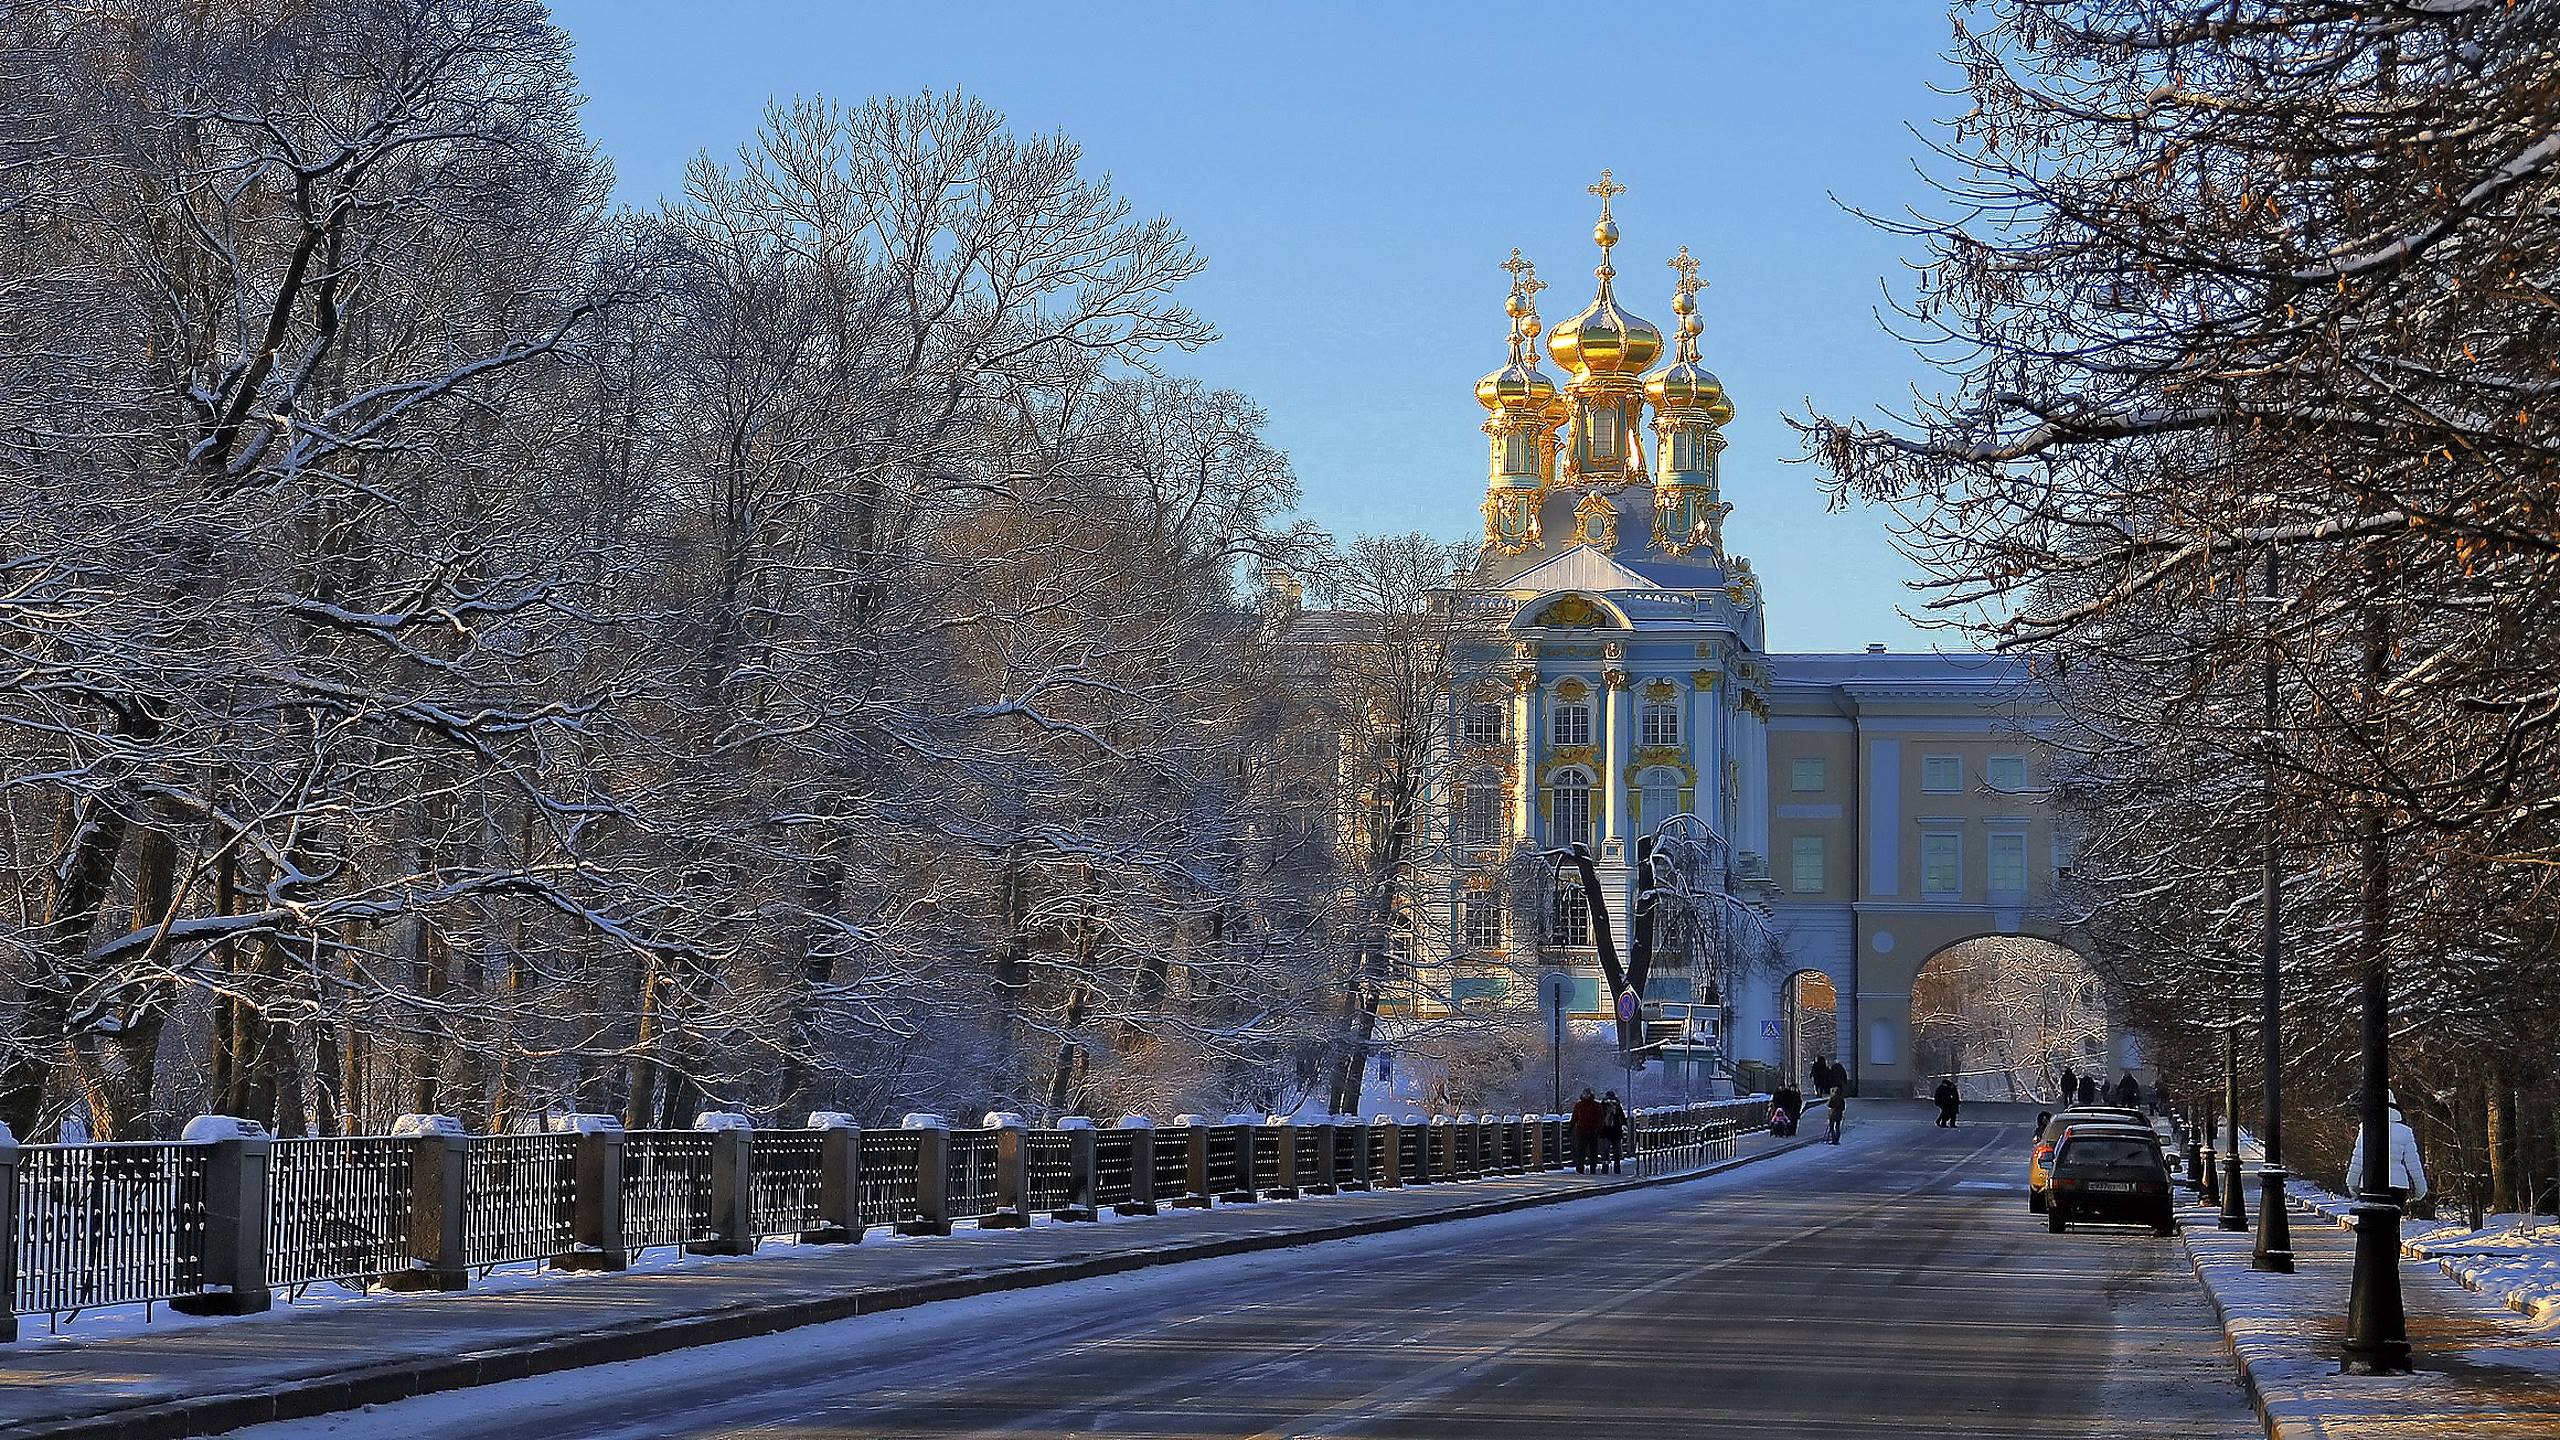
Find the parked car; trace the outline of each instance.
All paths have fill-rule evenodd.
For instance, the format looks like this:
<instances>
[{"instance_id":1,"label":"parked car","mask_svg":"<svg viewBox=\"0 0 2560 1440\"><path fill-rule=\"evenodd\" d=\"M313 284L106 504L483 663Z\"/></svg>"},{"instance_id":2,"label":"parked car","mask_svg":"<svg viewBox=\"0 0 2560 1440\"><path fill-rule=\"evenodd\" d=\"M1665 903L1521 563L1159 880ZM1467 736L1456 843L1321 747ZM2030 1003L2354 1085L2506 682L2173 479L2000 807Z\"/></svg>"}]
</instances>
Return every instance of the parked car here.
<instances>
[{"instance_id":1,"label":"parked car","mask_svg":"<svg viewBox=\"0 0 2560 1440\"><path fill-rule=\"evenodd\" d=\"M2121 1107L2088 1106L2069 1108L2052 1116L2038 1134L2032 1148L2028 1180L2030 1213L2045 1213L2051 1164L2061 1139L2075 1127L2095 1125L2117 1126L2140 1131L2158 1139L2142 1112Z\"/></svg>"},{"instance_id":2,"label":"parked car","mask_svg":"<svg viewBox=\"0 0 2560 1440\"><path fill-rule=\"evenodd\" d=\"M2046 1211L2049 1231L2060 1233L2071 1223L2103 1222L2148 1225L2160 1236L2174 1233L2176 1225L2168 1171L2157 1134L2128 1127L2074 1127L2063 1137L2052 1168Z\"/></svg>"}]
</instances>

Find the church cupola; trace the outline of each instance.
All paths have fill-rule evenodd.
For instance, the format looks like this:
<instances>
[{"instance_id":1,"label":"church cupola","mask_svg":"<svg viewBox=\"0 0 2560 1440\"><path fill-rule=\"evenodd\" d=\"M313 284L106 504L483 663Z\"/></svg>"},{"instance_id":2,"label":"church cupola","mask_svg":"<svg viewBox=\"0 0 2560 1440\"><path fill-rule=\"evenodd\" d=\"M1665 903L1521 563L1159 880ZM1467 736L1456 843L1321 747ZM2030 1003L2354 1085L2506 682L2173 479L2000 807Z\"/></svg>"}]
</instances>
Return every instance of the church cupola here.
<instances>
[{"instance_id":1,"label":"church cupola","mask_svg":"<svg viewBox=\"0 0 2560 1440\"><path fill-rule=\"evenodd\" d=\"M1601 251L1596 299L1580 313L1555 327L1549 338L1549 353L1570 374L1564 390L1571 423L1564 464L1565 483L1612 488L1646 478L1640 431L1643 402L1640 376L1663 351L1663 334L1649 322L1621 310L1614 294L1612 252L1619 237L1610 202L1625 190L1604 170L1600 183L1588 188L1601 199L1601 213L1592 234Z\"/></svg>"},{"instance_id":2,"label":"church cupola","mask_svg":"<svg viewBox=\"0 0 2560 1440\"><path fill-rule=\"evenodd\" d=\"M1701 331L1695 296L1705 285L1697 276L1698 265L1685 246L1669 264L1679 276L1675 289L1677 350L1673 362L1644 379L1644 393L1653 406L1658 458L1655 482L1655 544L1667 554L1685 555L1702 550L1711 555L1721 554L1721 521L1731 507L1720 500L1718 466L1726 441L1719 431L1735 414L1719 379L1699 362L1697 338Z\"/></svg>"},{"instance_id":3,"label":"church cupola","mask_svg":"<svg viewBox=\"0 0 2560 1440\"><path fill-rule=\"evenodd\" d=\"M1491 413L1483 428L1491 440L1486 505L1486 543L1506 553L1519 554L1541 545L1541 511L1556 459L1556 430L1565 417L1564 402L1554 382L1537 367L1535 341L1541 330L1533 299L1542 286L1531 263L1515 249L1503 267L1513 275L1506 311L1511 320L1508 363L1480 380L1475 390L1478 399Z\"/></svg>"}]
</instances>

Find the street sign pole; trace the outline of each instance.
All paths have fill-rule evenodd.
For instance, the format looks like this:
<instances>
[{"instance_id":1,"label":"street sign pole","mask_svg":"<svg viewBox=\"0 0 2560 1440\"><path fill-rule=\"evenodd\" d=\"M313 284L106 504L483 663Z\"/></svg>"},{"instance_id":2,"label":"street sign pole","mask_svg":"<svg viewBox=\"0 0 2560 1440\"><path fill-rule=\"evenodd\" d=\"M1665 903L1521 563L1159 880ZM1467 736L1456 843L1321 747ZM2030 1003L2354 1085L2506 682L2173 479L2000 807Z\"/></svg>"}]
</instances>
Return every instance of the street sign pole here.
<instances>
[{"instance_id":1,"label":"street sign pole","mask_svg":"<svg viewBox=\"0 0 2560 1440\"><path fill-rule=\"evenodd\" d=\"M1559 972L1548 976L1542 986L1544 999L1550 1012L1551 1026L1551 1063L1553 1074L1553 1103L1550 1113L1563 1113L1563 1088L1561 1074L1561 1056L1563 1021L1571 993L1571 981L1569 975Z\"/></svg>"}]
</instances>

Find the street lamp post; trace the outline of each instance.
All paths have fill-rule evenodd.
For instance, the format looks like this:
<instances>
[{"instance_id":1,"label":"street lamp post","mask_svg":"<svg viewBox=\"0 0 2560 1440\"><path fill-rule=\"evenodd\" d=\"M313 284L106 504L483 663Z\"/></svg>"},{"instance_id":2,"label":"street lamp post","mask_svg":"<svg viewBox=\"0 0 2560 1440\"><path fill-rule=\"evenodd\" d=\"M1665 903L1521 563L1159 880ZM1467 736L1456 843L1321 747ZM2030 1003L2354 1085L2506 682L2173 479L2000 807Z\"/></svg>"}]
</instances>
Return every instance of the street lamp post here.
<instances>
[{"instance_id":1,"label":"street lamp post","mask_svg":"<svg viewBox=\"0 0 2560 1440\"><path fill-rule=\"evenodd\" d=\"M2248 1226L2241 1157L2238 1137L2239 1089L2238 1025L2235 1004L2233 1020L2225 1026L2225 1087L2224 1108L2227 1133L2221 1158L2223 1170L2220 1177L2218 1227L2226 1231L2246 1231Z\"/></svg>"},{"instance_id":2,"label":"street lamp post","mask_svg":"<svg viewBox=\"0 0 2560 1440\"><path fill-rule=\"evenodd\" d=\"M2259 1271L2290 1274L2295 1270L2284 1191L2288 1176L2283 1163L2282 1134L2283 1082L2281 943L2282 870L2278 805L2277 747L2279 687L2278 656L2275 635L2279 574L2278 549L2270 544L2265 566L2266 640L2262 679L2264 767L2262 781L2265 816L2262 864L2261 1025L2262 1060L2261 1141L2263 1150L2257 1232L2252 1264Z\"/></svg>"}]
</instances>

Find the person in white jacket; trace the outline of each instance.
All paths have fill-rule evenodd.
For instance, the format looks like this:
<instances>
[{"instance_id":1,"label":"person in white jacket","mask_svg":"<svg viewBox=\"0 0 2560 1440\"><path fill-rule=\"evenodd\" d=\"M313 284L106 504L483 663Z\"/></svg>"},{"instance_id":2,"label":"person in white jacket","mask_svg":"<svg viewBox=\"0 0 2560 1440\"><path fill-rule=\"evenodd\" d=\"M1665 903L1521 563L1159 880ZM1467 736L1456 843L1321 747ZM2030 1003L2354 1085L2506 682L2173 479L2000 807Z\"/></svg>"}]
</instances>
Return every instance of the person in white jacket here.
<instances>
[{"instance_id":1,"label":"person in white jacket","mask_svg":"<svg viewBox=\"0 0 2560 1440\"><path fill-rule=\"evenodd\" d=\"M2422 1199L2429 1192L2414 1133L2403 1117L2394 1093L2386 1092L2388 1108L2389 1184L2404 1204ZM2362 1186L2365 1145L2360 1133L2346 1168L2345 1189L2350 1196L2358 1194Z\"/></svg>"}]
</instances>

